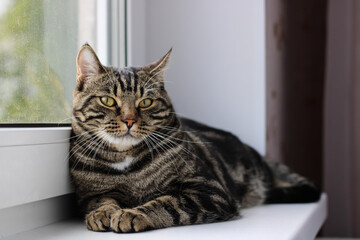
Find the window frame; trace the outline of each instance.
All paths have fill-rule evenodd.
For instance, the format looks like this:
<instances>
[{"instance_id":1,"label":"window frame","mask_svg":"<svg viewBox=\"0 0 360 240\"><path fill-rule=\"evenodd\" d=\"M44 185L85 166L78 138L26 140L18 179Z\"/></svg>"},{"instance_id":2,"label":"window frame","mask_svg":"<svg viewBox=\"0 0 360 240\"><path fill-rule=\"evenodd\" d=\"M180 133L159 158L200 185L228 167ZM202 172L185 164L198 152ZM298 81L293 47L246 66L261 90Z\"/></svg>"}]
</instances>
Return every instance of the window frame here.
<instances>
[{"instance_id":1,"label":"window frame","mask_svg":"<svg viewBox=\"0 0 360 240\"><path fill-rule=\"evenodd\" d=\"M97 19L95 29L96 27L96 43L97 47L96 52L102 64L120 67L126 67L127 65L127 0L96 0L96 11ZM55 127L67 127L71 126L71 123L31 123L25 122L27 123L0 123L0 129L9 128L32 128ZM75 82L75 75L74 80Z\"/></svg>"},{"instance_id":2,"label":"window frame","mask_svg":"<svg viewBox=\"0 0 360 240\"><path fill-rule=\"evenodd\" d=\"M23 205L46 199L63 196L73 192L68 174L68 166L67 161L69 145L69 140L71 132L71 123L4 123L0 125L0 183L0 189L6 189L6 184L11 184L12 191L0 193L0 212L10 207ZM113 65L121 67L125 66L126 62L126 0L105 0L107 1L97 0L97 10L98 20L96 24L97 34L97 52L101 61L105 65ZM122 47L117 47L116 51L110 51L117 40ZM37 193L33 194L26 190L30 187ZM36 164L36 166L26 167L29 162ZM46 177L46 181L39 181L39 177L43 179ZM116 29L116 32L112 33L111 29ZM56 176L60 178L53 178L50 176ZM25 180L26 184L22 181Z\"/></svg>"}]
</instances>

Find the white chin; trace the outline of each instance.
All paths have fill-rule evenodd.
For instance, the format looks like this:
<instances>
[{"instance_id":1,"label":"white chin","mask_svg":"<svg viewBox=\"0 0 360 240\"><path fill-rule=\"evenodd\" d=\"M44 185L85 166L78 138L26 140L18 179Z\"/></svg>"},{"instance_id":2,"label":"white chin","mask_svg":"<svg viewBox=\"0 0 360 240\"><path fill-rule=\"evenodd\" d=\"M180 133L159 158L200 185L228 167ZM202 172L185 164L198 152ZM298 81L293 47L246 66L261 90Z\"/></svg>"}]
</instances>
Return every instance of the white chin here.
<instances>
[{"instance_id":1,"label":"white chin","mask_svg":"<svg viewBox=\"0 0 360 240\"><path fill-rule=\"evenodd\" d=\"M104 138L110 143L114 145L120 150L125 150L130 148L131 147L136 145L141 142L141 139L128 135L117 137L112 136L108 134L105 134Z\"/></svg>"}]
</instances>

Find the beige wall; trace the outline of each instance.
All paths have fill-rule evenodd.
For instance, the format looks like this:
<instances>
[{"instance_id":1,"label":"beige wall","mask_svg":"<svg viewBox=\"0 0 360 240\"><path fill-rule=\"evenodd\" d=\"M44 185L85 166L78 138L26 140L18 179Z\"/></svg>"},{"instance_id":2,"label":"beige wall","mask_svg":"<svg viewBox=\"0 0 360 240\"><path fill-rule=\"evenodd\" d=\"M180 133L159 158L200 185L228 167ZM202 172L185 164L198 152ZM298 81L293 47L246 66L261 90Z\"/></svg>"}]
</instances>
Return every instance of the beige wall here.
<instances>
[{"instance_id":1,"label":"beige wall","mask_svg":"<svg viewBox=\"0 0 360 240\"><path fill-rule=\"evenodd\" d=\"M173 46L173 50L169 66L166 72L166 87L178 114L222 129L230 131L258 150L261 154L265 154L265 7L265 0L229 0L225 1L217 0L179 0L175 1L163 0L130 0L129 4L130 10L128 14L131 24L127 30L131 32L129 51L129 65L142 65L158 59Z\"/></svg>"}]
</instances>

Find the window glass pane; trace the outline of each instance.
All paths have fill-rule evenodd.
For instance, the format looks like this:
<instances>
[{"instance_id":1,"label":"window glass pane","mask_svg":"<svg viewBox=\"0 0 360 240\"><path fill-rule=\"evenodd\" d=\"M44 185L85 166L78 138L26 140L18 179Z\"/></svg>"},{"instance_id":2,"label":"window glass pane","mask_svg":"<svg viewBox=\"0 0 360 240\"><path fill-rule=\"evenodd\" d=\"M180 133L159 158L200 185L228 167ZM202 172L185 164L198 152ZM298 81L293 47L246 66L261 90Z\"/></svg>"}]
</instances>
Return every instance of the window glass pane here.
<instances>
[{"instance_id":1,"label":"window glass pane","mask_svg":"<svg viewBox=\"0 0 360 240\"><path fill-rule=\"evenodd\" d=\"M90 0L1 0L0 9L0 123L63 123L70 122L72 95L72 91L75 84L76 70L75 60L78 48L87 41L96 49L96 0Z\"/></svg>"}]
</instances>

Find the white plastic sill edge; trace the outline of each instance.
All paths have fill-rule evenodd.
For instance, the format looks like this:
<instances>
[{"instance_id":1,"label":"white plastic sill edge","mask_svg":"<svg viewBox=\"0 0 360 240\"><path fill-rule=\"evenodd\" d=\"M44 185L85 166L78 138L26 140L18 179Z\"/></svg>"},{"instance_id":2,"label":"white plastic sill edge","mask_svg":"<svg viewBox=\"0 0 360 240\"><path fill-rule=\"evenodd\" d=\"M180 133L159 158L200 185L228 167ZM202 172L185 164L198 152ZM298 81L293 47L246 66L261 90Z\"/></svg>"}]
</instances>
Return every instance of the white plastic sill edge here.
<instances>
[{"instance_id":1,"label":"white plastic sill edge","mask_svg":"<svg viewBox=\"0 0 360 240\"><path fill-rule=\"evenodd\" d=\"M43 128L0 128L0 147L19 146L29 145L50 144L65 143L69 142L70 133L71 131L71 127L45 127Z\"/></svg>"},{"instance_id":2,"label":"white plastic sill edge","mask_svg":"<svg viewBox=\"0 0 360 240\"><path fill-rule=\"evenodd\" d=\"M327 195L323 194L320 201L316 203L302 204L279 204L265 205L243 210L241 219L226 222L188 226L175 227L133 234L116 234L111 232L101 233L87 230L83 222L79 220L67 220L26 232L8 237L7 240L17 240L30 239L45 240L49 239L54 240L70 240L74 239L81 240L89 239L96 240L129 239L166 240L189 240L208 239L206 240L233 239L259 240L263 239L270 240L313 240L327 217Z\"/></svg>"}]
</instances>

